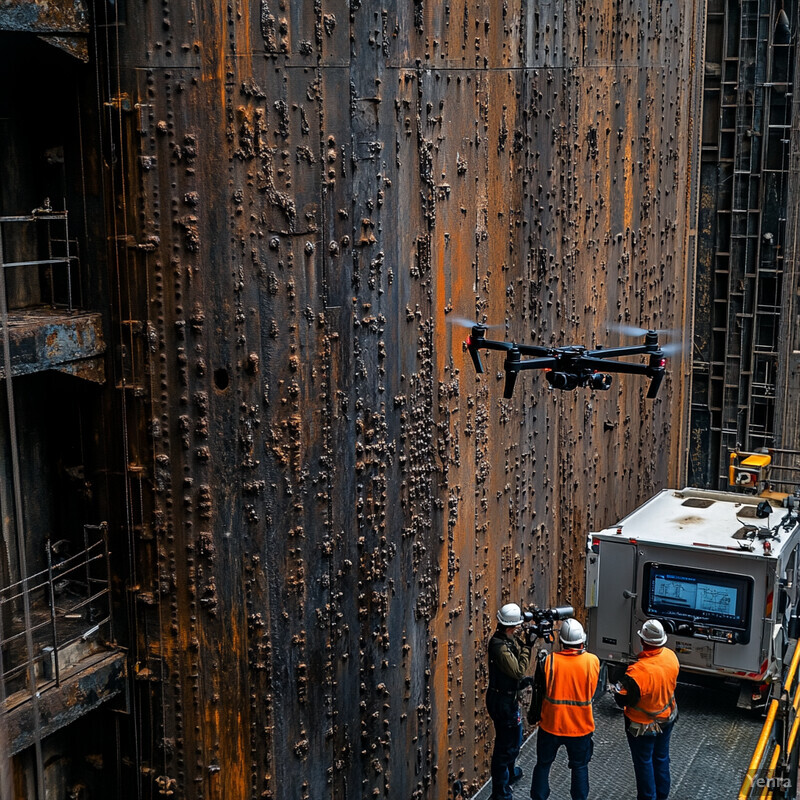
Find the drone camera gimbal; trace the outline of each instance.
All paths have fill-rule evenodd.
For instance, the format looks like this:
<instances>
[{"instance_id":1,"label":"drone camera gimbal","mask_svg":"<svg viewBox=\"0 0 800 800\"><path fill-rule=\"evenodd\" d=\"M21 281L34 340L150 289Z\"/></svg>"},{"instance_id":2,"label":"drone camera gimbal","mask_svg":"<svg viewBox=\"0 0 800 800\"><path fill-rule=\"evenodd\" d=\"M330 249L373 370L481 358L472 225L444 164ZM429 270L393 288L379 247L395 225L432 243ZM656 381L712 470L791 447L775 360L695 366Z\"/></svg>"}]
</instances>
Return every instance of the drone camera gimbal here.
<instances>
[{"instance_id":1,"label":"drone camera gimbal","mask_svg":"<svg viewBox=\"0 0 800 800\"><path fill-rule=\"evenodd\" d=\"M581 346L547 347L486 339L486 325L474 324L465 342L477 373L481 375L484 371L479 349L495 350L505 352L504 370L505 374L504 399L512 396L519 372L531 369L545 370L545 378L554 389L571 390L583 386L596 390L608 390L613 382L612 373L639 374L650 378L650 384L647 394L647 398L655 398L665 374L666 357L658 342L658 333L652 330L645 332L644 344L609 348L599 347L591 350ZM636 363L621 361L617 359L637 354L648 355L648 363Z\"/></svg>"}]
</instances>

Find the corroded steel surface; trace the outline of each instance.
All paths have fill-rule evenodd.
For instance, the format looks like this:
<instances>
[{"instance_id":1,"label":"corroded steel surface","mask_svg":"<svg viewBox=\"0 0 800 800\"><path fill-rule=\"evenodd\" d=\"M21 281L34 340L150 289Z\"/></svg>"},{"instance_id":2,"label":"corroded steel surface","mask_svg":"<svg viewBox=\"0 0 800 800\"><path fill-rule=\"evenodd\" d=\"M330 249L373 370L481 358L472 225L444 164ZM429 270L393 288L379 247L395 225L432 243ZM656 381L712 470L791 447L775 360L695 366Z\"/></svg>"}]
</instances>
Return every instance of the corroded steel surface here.
<instances>
[{"instance_id":1,"label":"corroded steel surface","mask_svg":"<svg viewBox=\"0 0 800 800\"><path fill-rule=\"evenodd\" d=\"M89 21L86 4L80 0L68 0L41 2L37 0L4 0L0 9L0 30L46 34L72 34L89 32Z\"/></svg>"},{"instance_id":2,"label":"corroded steel surface","mask_svg":"<svg viewBox=\"0 0 800 800\"><path fill-rule=\"evenodd\" d=\"M111 653L96 653L64 675L59 686L53 685L40 692L39 703L40 723L43 736L47 736L77 720L90 709L95 708L124 691L127 666L125 653L118 650ZM25 692L20 692L23 701L15 706L13 694L9 699L10 707L4 717L4 732L8 742L9 754L14 755L33 744L35 726L31 705Z\"/></svg>"},{"instance_id":3,"label":"corroded steel surface","mask_svg":"<svg viewBox=\"0 0 800 800\"><path fill-rule=\"evenodd\" d=\"M487 776L492 733L483 705L486 648L498 604L508 599L581 604L584 536L592 527L619 517L657 489L680 480L683 372L674 362L656 402L644 400L646 381L621 376L608 393L551 393L540 375L523 374L512 400L502 400L501 357L489 355L487 374L477 378L462 344L466 332L447 317L476 317L501 326L494 334L533 343L617 344L622 339L607 324L684 328L695 79L694 40L701 26L703 4L652 2L386 2L334 0L175 4L165 1L130 8L110 64L107 139L116 141L117 172L110 177L117 215L118 338L129 436L127 465L136 573L130 592L135 608L139 792L198 798L445 797L455 776L477 788Z\"/></svg>"},{"instance_id":4,"label":"corroded steel surface","mask_svg":"<svg viewBox=\"0 0 800 800\"><path fill-rule=\"evenodd\" d=\"M88 46L86 37L90 28L89 14L86 3L81 0L4 0L0 6L0 31L27 32L39 34L43 40L83 61L88 61Z\"/></svg>"},{"instance_id":5,"label":"corroded steel surface","mask_svg":"<svg viewBox=\"0 0 800 800\"><path fill-rule=\"evenodd\" d=\"M59 312L46 307L41 307L33 309L14 310L9 317L10 344L13 376L29 374L46 370L66 368L70 362L97 357L105 351L101 316L95 313L75 313ZM5 376L5 368L0 366L0 378Z\"/></svg>"}]
</instances>

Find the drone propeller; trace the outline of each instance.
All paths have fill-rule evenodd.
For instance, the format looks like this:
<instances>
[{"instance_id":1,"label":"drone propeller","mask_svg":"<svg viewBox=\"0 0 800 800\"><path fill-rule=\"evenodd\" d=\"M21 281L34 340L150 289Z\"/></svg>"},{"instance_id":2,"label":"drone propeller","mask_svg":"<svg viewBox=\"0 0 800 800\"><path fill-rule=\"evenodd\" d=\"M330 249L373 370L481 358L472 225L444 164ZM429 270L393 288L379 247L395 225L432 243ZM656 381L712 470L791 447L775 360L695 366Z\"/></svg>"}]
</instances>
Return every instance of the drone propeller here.
<instances>
[{"instance_id":1,"label":"drone propeller","mask_svg":"<svg viewBox=\"0 0 800 800\"><path fill-rule=\"evenodd\" d=\"M504 327L503 323L495 324L490 324L482 323L462 317L449 315L444 318L446 323L470 328L474 326L479 325L486 329L496 329Z\"/></svg>"},{"instance_id":2,"label":"drone propeller","mask_svg":"<svg viewBox=\"0 0 800 800\"><path fill-rule=\"evenodd\" d=\"M661 345L660 349L665 356L671 356L685 354L689 353L689 347L687 343L682 341L676 341Z\"/></svg>"},{"instance_id":3,"label":"drone propeller","mask_svg":"<svg viewBox=\"0 0 800 800\"><path fill-rule=\"evenodd\" d=\"M624 325L620 322L606 322L606 329L620 333L624 336L643 336L648 333L656 333L660 336L679 336L683 333L677 328L638 328L634 325Z\"/></svg>"},{"instance_id":4,"label":"drone propeller","mask_svg":"<svg viewBox=\"0 0 800 800\"><path fill-rule=\"evenodd\" d=\"M677 329L648 329L611 322L606 325L607 329L618 332L624 335L640 337L650 333L654 333L659 335L676 336L680 336L682 332Z\"/></svg>"},{"instance_id":5,"label":"drone propeller","mask_svg":"<svg viewBox=\"0 0 800 800\"><path fill-rule=\"evenodd\" d=\"M669 357L689 354L690 348L688 341L682 339L682 331L675 329L647 329L626 325L614 323L608 323L607 328L629 336L646 336L649 334L654 337L661 336L666 336L674 340L659 345L659 349L663 355Z\"/></svg>"}]
</instances>

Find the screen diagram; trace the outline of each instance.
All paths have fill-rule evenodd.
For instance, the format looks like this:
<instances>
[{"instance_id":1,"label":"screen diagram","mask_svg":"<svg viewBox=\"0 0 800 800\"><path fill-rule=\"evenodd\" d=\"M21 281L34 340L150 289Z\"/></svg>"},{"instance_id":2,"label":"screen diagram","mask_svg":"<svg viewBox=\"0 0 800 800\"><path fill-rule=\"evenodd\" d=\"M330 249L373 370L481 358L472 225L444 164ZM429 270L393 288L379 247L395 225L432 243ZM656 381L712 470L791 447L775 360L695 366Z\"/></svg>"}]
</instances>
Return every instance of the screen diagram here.
<instances>
[{"instance_id":1,"label":"screen diagram","mask_svg":"<svg viewBox=\"0 0 800 800\"><path fill-rule=\"evenodd\" d=\"M752 576L726 573L689 567L648 562L644 568L644 595L641 608L645 614L686 621L695 624L718 626L725 630L737 630L737 643L745 643L749 638L754 580Z\"/></svg>"},{"instance_id":2,"label":"screen diagram","mask_svg":"<svg viewBox=\"0 0 800 800\"><path fill-rule=\"evenodd\" d=\"M737 588L689 580L682 580L679 576L661 575L656 575L653 582L653 600L660 604L677 606L683 608L718 616L734 616L737 602Z\"/></svg>"}]
</instances>

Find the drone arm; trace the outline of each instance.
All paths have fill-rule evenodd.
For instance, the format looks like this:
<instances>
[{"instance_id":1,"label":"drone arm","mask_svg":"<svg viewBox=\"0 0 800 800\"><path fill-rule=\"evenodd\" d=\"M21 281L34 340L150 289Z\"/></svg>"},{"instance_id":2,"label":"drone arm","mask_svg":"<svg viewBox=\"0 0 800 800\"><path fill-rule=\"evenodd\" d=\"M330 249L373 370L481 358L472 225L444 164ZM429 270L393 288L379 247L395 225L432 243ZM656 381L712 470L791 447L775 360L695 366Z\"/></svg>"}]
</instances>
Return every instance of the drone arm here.
<instances>
[{"instance_id":1,"label":"drone arm","mask_svg":"<svg viewBox=\"0 0 800 800\"><path fill-rule=\"evenodd\" d=\"M577 360L577 365L592 370L606 372L645 375L652 375L652 369L649 365L640 363L631 363L613 360L609 360L588 356L584 356Z\"/></svg>"},{"instance_id":2,"label":"drone arm","mask_svg":"<svg viewBox=\"0 0 800 800\"><path fill-rule=\"evenodd\" d=\"M611 348L603 348L586 351L586 357L590 357L602 359L617 358L631 355L644 354L648 354L657 349L657 346L641 345L632 345L628 346Z\"/></svg>"},{"instance_id":3,"label":"drone arm","mask_svg":"<svg viewBox=\"0 0 800 800\"><path fill-rule=\"evenodd\" d=\"M470 333L465 342L475 369L476 373L481 374L485 372L480 354L481 348L506 352L506 365L510 362L519 363L521 355L532 356L547 356L552 352L549 348L533 345L518 345L512 342L491 340L485 338L486 326L477 322L472 328ZM510 397L516 377L516 372L509 374L507 369L507 381L505 396Z\"/></svg>"},{"instance_id":4,"label":"drone arm","mask_svg":"<svg viewBox=\"0 0 800 800\"><path fill-rule=\"evenodd\" d=\"M469 336L466 343L467 348L472 360L476 373L480 374L484 373L484 370L478 347Z\"/></svg>"},{"instance_id":5,"label":"drone arm","mask_svg":"<svg viewBox=\"0 0 800 800\"><path fill-rule=\"evenodd\" d=\"M520 360L520 349L514 348L507 354L504 366L506 376L504 390L504 398L508 398L512 397L514 388L518 374L521 370L534 369L552 369L557 363L556 357L549 357L537 358L524 361Z\"/></svg>"},{"instance_id":6,"label":"drone arm","mask_svg":"<svg viewBox=\"0 0 800 800\"><path fill-rule=\"evenodd\" d=\"M483 348L490 350L494 350L507 352L518 346L510 342L502 341L497 341L485 339L478 340L473 340L474 347Z\"/></svg>"},{"instance_id":7,"label":"drone arm","mask_svg":"<svg viewBox=\"0 0 800 800\"><path fill-rule=\"evenodd\" d=\"M553 349L537 345L531 345L519 344L515 346L519 349L521 355L539 357L551 356Z\"/></svg>"},{"instance_id":8,"label":"drone arm","mask_svg":"<svg viewBox=\"0 0 800 800\"><path fill-rule=\"evenodd\" d=\"M466 345L472 360L476 373L480 374L485 373L480 355L480 349L483 348L490 350L509 351L514 346L510 343L490 340L485 339L482 333L482 329L477 326L473 329L473 333L466 339Z\"/></svg>"},{"instance_id":9,"label":"drone arm","mask_svg":"<svg viewBox=\"0 0 800 800\"><path fill-rule=\"evenodd\" d=\"M507 370L505 374L504 392L502 396L506 399L510 399L512 397L518 375L518 370Z\"/></svg>"},{"instance_id":10,"label":"drone arm","mask_svg":"<svg viewBox=\"0 0 800 800\"><path fill-rule=\"evenodd\" d=\"M609 361L592 357L582 357L579 361L580 366L599 371L646 375L652 379L648 391L647 396L650 400L656 397L665 373L663 354L655 354L651 353L650 364Z\"/></svg>"},{"instance_id":11,"label":"drone arm","mask_svg":"<svg viewBox=\"0 0 800 800\"><path fill-rule=\"evenodd\" d=\"M554 369L558 363L557 358L553 356L546 356L523 361L516 362L514 365L514 369L518 370L541 369ZM508 369L508 362L506 362L506 368Z\"/></svg>"},{"instance_id":12,"label":"drone arm","mask_svg":"<svg viewBox=\"0 0 800 800\"><path fill-rule=\"evenodd\" d=\"M652 399L656 397L665 373L665 371L662 366L661 368L655 368L655 373L652 377L651 383L647 394L647 398Z\"/></svg>"}]
</instances>

